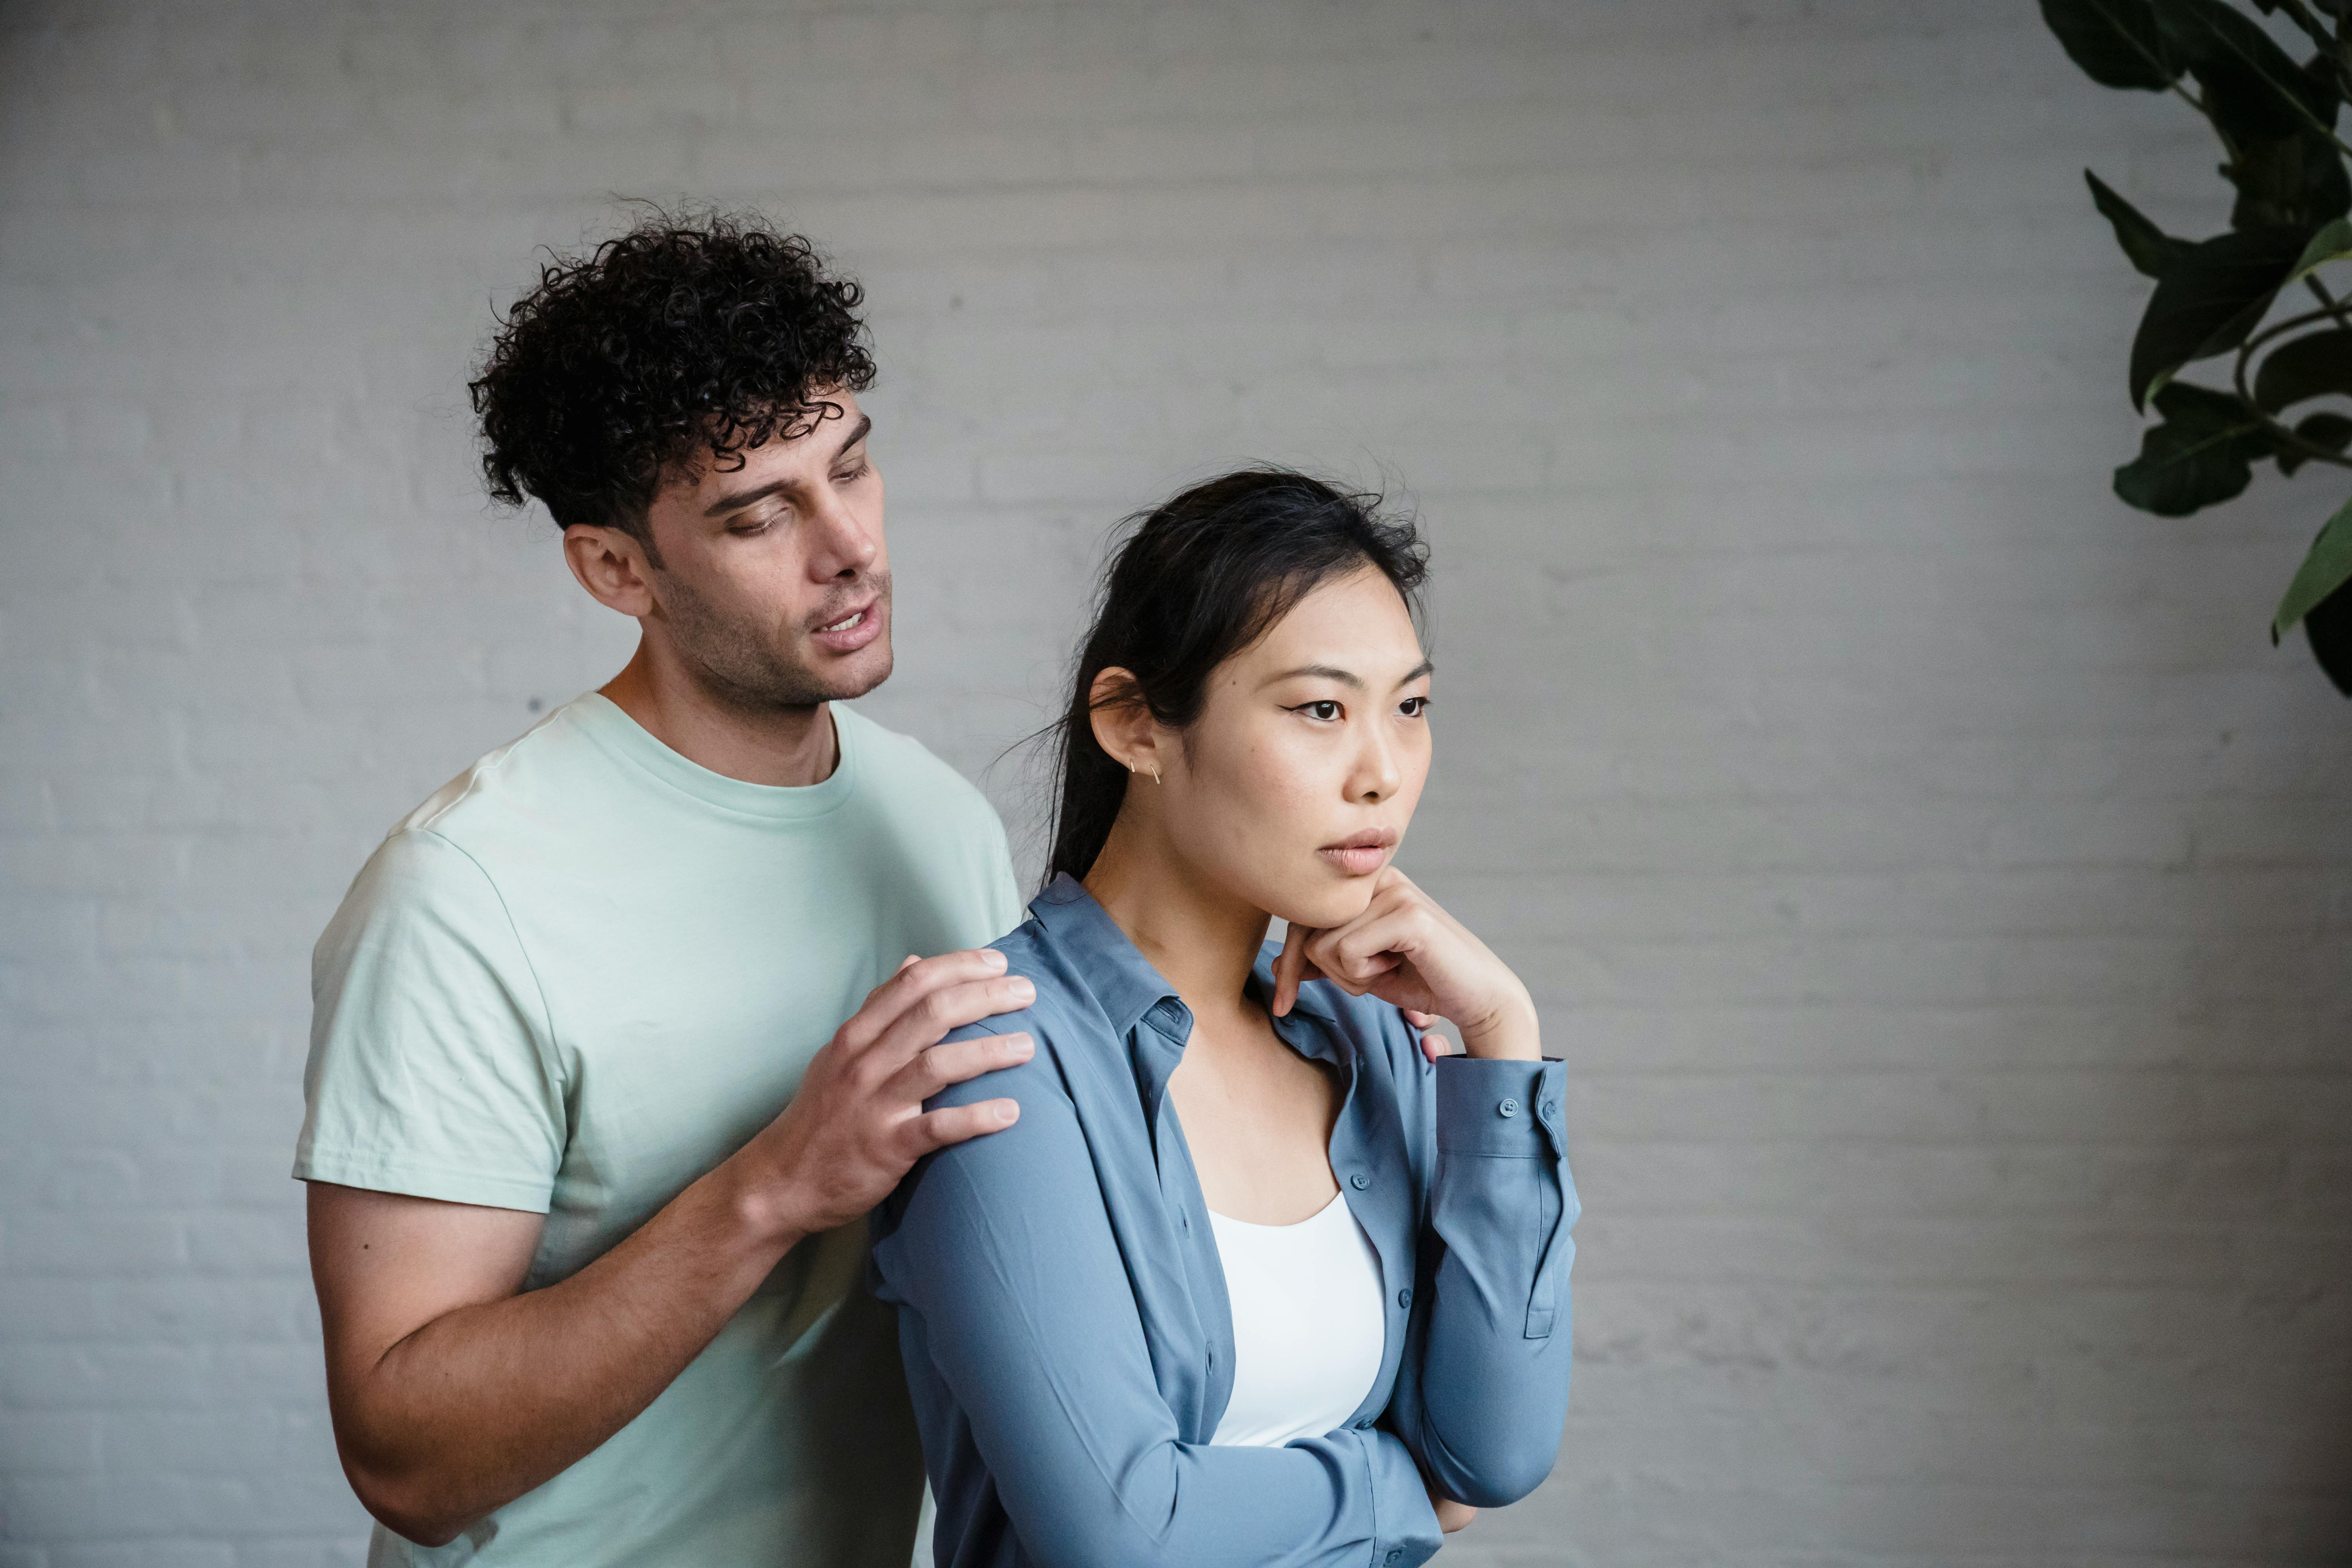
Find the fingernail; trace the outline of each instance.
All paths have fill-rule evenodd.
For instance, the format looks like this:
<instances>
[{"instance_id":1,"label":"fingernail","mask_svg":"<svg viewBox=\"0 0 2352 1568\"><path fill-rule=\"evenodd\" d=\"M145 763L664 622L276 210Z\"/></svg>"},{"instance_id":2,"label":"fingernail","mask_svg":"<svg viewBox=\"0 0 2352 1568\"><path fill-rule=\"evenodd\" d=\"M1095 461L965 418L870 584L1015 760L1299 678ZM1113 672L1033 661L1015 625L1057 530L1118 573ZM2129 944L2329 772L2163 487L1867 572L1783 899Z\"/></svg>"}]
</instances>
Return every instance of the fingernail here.
<instances>
[{"instance_id":1,"label":"fingernail","mask_svg":"<svg viewBox=\"0 0 2352 1568\"><path fill-rule=\"evenodd\" d=\"M1024 1001L1034 1000L1035 994L1034 984L1025 977L1016 977L1011 980L1009 991L1016 998Z\"/></svg>"},{"instance_id":2,"label":"fingernail","mask_svg":"<svg viewBox=\"0 0 2352 1568\"><path fill-rule=\"evenodd\" d=\"M1002 972L1006 968L1009 961L1003 952L992 948L983 950L983 963L993 971Z\"/></svg>"},{"instance_id":3,"label":"fingernail","mask_svg":"<svg viewBox=\"0 0 2352 1568\"><path fill-rule=\"evenodd\" d=\"M1017 1103L1011 1102L1003 1102L996 1107L996 1120L1001 1124L1009 1124L1016 1118L1018 1112Z\"/></svg>"},{"instance_id":4,"label":"fingernail","mask_svg":"<svg viewBox=\"0 0 2352 1568\"><path fill-rule=\"evenodd\" d=\"M1023 1033L1010 1038L1010 1051L1016 1056L1026 1057L1034 1054L1034 1045L1033 1038Z\"/></svg>"}]
</instances>

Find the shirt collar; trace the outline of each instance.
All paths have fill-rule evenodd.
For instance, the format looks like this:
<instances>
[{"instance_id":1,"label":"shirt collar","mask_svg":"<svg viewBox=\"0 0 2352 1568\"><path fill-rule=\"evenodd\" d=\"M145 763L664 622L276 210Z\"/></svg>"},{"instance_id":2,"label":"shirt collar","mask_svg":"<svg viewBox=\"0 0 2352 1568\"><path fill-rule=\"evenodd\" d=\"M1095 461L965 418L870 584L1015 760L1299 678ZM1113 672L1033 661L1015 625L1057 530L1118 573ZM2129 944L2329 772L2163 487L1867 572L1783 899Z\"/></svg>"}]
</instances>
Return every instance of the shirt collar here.
<instances>
[{"instance_id":1,"label":"shirt collar","mask_svg":"<svg viewBox=\"0 0 2352 1568\"><path fill-rule=\"evenodd\" d=\"M1055 946L1071 960L1115 1030L1123 1038L1153 1006L1178 994L1086 889L1065 872L1057 874L1030 904L1030 909Z\"/></svg>"},{"instance_id":2,"label":"shirt collar","mask_svg":"<svg viewBox=\"0 0 2352 1568\"><path fill-rule=\"evenodd\" d=\"M1072 958L1110 1024L1124 1037L1152 1007L1178 994L1080 883L1065 873L1057 874L1028 906L1056 947ZM1301 987L1289 1017L1306 1015L1336 1023L1337 1012L1318 986ZM1264 996L1270 998L1274 991L1272 967L1276 949L1269 944L1260 954L1252 973ZM1276 1019L1277 1030L1289 1019ZM1308 1054L1326 1054L1309 1048Z\"/></svg>"}]
</instances>

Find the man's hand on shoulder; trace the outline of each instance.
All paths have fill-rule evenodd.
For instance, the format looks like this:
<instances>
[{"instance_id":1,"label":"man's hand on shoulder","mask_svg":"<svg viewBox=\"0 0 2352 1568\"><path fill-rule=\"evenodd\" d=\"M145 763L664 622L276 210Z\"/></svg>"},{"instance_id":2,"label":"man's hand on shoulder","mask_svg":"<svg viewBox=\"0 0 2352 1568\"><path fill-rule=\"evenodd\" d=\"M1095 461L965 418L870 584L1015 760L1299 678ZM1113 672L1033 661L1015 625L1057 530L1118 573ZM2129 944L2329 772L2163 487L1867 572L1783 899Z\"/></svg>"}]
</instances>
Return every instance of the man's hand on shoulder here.
<instances>
[{"instance_id":1,"label":"man's hand on shoulder","mask_svg":"<svg viewBox=\"0 0 2352 1568\"><path fill-rule=\"evenodd\" d=\"M922 1103L949 1086L1030 1060L1035 1047L1028 1034L1016 1033L940 1043L951 1030L1031 1005L1035 994L1028 979L1007 974L1005 956L991 948L907 959L814 1056L790 1106L713 1175L730 1185L741 1213L755 1228L790 1241L856 1220L881 1201L918 1159L935 1149L1009 1126L1018 1116L1017 1102L1003 1098L925 1112Z\"/></svg>"},{"instance_id":2,"label":"man's hand on shoulder","mask_svg":"<svg viewBox=\"0 0 2352 1568\"><path fill-rule=\"evenodd\" d=\"M948 1086L1029 1059L1034 1047L1024 1034L940 1044L950 1030L1030 1005L1034 992L994 951L964 952L904 964L814 1058L792 1105L743 1147L584 1269L546 1288L521 1290L541 1231L542 1216L311 1184L311 1250L325 1331L329 1390L338 1443L355 1490L377 1519L408 1539L436 1546L578 1460L645 1409L710 1340L793 1244L864 1216L925 1152L1011 1124L1018 1107L1007 1099L925 1112L921 1102Z\"/></svg>"}]
</instances>

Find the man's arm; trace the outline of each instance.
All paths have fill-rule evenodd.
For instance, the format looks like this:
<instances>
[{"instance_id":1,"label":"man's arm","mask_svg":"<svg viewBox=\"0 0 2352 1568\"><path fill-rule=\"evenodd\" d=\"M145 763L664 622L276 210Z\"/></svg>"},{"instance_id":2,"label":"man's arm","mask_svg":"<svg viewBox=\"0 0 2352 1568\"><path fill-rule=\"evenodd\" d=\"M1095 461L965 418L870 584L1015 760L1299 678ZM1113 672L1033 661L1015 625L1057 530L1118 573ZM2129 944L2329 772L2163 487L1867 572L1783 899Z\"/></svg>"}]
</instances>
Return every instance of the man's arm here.
<instances>
[{"instance_id":1,"label":"man's arm","mask_svg":"<svg viewBox=\"0 0 2352 1568\"><path fill-rule=\"evenodd\" d=\"M906 963L813 1059L799 1092L784 1113L603 1257L554 1286L518 1294L539 1241L542 1216L312 1182L309 1200L310 1254L324 1329L331 1412L345 1471L368 1511L402 1537L435 1546L577 1461L642 1411L714 1336L793 1244L863 1216L925 1152L1009 1125L1018 1107L1007 1099L925 1112L921 1102L947 1086L1028 1059L1034 1047L1024 1034L938 1044L950 1029L1027 1006L1034 995L1027 980L1005 975L1003 955L986 949Z\"/></svg>"}]
</instances>

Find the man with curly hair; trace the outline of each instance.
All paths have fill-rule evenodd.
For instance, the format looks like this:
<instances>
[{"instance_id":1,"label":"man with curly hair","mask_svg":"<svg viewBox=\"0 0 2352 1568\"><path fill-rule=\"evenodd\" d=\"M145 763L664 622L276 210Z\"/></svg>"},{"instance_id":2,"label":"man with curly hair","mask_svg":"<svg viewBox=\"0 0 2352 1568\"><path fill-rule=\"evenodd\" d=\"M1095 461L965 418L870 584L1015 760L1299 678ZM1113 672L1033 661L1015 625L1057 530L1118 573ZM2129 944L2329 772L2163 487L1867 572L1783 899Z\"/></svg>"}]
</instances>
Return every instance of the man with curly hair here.
<instances>
[{"instance_id":1,"label":"man with curly hair","mask_svg":"<svg viewBox=\"0 0 2352 1568\"><path fill-rule=\"evenodd\" d=\"M1031 988L980 946L1022 918L1002 826L979 793L919 746L837 706L878 685L893 664L883 493L857 397L874 380L854 282L830 274L806 243L754 221L655 219L583 258L556 262L504 322L474 391L492 495L548 507L579 584L642 628L627 667L445 786L394 830L363 868L314 954L314 1023L300 1145L334 1430L348 1478L379 1522L369 1563L517 1568L907 1563L922 1475L890 1317L864 1292L864 1216L922 1153L1009 1124L1011 1100L924 1113L927 1096L1032 1053L1021 1035L939 1045L946 1031L1030 1001Z\"/></svg>"}]
</instances>

